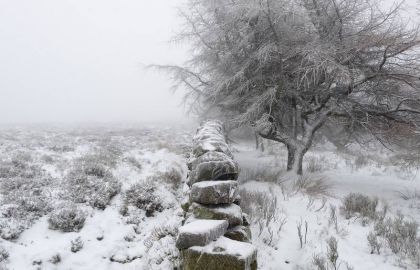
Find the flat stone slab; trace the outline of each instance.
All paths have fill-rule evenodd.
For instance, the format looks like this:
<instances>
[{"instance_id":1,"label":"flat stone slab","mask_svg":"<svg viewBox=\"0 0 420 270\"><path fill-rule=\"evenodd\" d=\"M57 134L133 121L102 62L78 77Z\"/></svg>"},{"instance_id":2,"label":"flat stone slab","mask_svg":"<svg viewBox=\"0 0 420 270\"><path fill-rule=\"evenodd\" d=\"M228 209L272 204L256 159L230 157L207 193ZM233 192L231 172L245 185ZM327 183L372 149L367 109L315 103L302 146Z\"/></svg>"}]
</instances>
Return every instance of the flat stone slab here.
<instances>
[{"instance_id":1,"label":"flat stone slab","mask_svg":"<svg viewBox=\"0 0 420 270\"><path fill-rule=\"evenodd\" d=\"M192 185L190 193L190 201L199 203L204 204L211 204L215 205L220 204L228 204L232 203L237 199L238 195L238 185L237 181L228 180L230 181L209 181L199 182Z\"/></svg>"},{"instance_id":2,"label":"flat stone slab","mask_svg":"<svg viewBox=\"0 0 420 270\"><path fill-rule=\"evenodd\" d=\"M232 240L224 237L222 237L217 240L204 247L193 247L181 251L181 255L183 262L184 270L257 270L257 250L252 244Z\"/></svg>"},{"instance_id":3,"label":"flat stone slab","mask_svg":"<svg viewBox=\"0 0 420 270\"><path fill-rule=\"evenodd\" d=\"M229 227L233 227L238 225L242 225L243 221L242 216L242 212L241 207L235 204L227 204L214 206L210 205L204 205L196 203L192 203L192 209L194 217L198 219L222 220L227 220L229 223Z\"/></svg>"},{"instance_id":4,"label":"flat stone slab","mask_svg":"<svg viewBox=\"0 0 420 270\"><path fill-rule=\"evenodd\" d=\"M189 177L189 184L192 185L195 183L205 181L228 180L237 180L239 173L239 168L236 162L227 155L220 152L211 151L207 152L198 158L194 160L189 164L191 171Z\"/></svg>"},{"instance_id":5,"label":"flat stone slab","mask_svg":"<svg viewBox=\"0 0 420 270\"><path fill-rule=\"evenodd\" d=\"M197 220L183 226L179 229L179 233L177 238L176 245L178 249L185 249L194 246L204 246L215 240L226 233L229 223L225 220Z\"/></svg>"}]
</instances>

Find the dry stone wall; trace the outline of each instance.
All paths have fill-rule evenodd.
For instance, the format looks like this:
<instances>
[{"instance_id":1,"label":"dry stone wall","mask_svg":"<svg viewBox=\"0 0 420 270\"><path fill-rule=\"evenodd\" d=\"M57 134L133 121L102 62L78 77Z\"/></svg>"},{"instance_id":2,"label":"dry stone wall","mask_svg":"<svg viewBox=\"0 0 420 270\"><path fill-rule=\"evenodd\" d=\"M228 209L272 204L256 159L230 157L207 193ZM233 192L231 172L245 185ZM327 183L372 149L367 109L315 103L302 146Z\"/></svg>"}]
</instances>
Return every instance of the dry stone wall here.
<instances>
[{"instance_id":1,"label":"dry stone wall","mask_svg":"<svg viewBox=\"0 0 420 270\"><path fill-rule=\"evenodd\" d=\"M212 120L204 122L198 129L194 138L192 154L188 164L190 170L188 182L189 190L188 195L182 206L185 212L185 224L180 228L176 245L180 249L182 260L182 266L184 270L257 270L257 250L251 243L251 234L246 217L243 213L239 204L238 185L237 181L239 170L225 138L225 132L221 122Z\"/></svg>"}]
</instances>

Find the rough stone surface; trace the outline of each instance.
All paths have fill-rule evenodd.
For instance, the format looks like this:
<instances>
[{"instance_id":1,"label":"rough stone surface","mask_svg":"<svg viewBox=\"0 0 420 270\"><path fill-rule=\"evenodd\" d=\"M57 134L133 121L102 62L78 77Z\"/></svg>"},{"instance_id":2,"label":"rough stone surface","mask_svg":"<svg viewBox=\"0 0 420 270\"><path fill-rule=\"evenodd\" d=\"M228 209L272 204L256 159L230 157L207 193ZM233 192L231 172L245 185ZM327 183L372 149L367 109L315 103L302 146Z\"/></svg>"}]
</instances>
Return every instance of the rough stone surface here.
<instances>
[{"instance_id":1,"label":"rough stone surface","mask_svg":"<svg viewBox=\"0 0 420 270\"><path fill-rule=\"evenodd\" d=\"M204 204L228 204L233 203L236 199L238 195L238 185L237 181L228 180L230 181L207 181L195 183L191 188L190 197L190 201L199 203Z\"/></svg>"},{"instance_id":2,"label":"rough stone surface","mask_svg":"<svg viewBox=\"0 0 420 270\"><path fill-rule=\"evenodd\" d=\"M236 241L222 237L219 239L204 247L194 247L181 251L181 254L183 262L184 270L257 270L257 261L256 263L257 253L256 248L250 244Z\"/></svg>"},{"instance_id":3,"label":"rough stone surface","mask_svg":"<svg viewBox=\"0 0 420 270\"><path fill-rule=\"evenodd\" d=\"M203 140L196 141L193 146L193 152L194 156L198 157L210 151L221 152L229 156L229 157L233 158L232 152L231 151L227 143L223 140L219 138L218 138L211 137Z\"/></svg>"},{"instance_id":4,"label":"rough stone surface","mask_svg":"<svg viewBox=\"0 0 420 270\"><path fill-rule=\"evenodd\" d=\"M242 209L237 205L233 204L215 205L217 206L211 205L204 205L196 203L192 203L192 210L195 218L200 219L224 220L226 220L229 222L229 227L233 227L238 225L242 225L243 221L242 216Z\"/></svg>"},{"instance_id":5,"label":"rough stone surface","mask_svg":"<svg viewBox=\"0 0 420 270\"><path fill-rule=\"evenodd\" d=\"M251 240L251 231L249 227L247 226L235 226L235 227L228 229L224 236L230 239L243 242L250 242Z\"/></svg>"},{"instance_id":6,"label":"rough stone surface","mask_svg":"<svg viewBox=\"0 0 420 270\"><path fill-rule=\"evenodd\" d=\"M191 170L189 177L189 184L191 185L197 182L205 181L226 180L237 180L239 173L239 169L237 163L230 158L230 157L223 153L211 151L204 154L195 160L190 164Z\"/></svg>"},{"instance_id":7,"label":"rough stone surface","mask_svg":"<svg viewBox=\"0 0 420 270\"><path fill-rule=\"evenodd\" d=\"M185 249L194 246L204 246L215 240L221 236L224 235L227 230L228 226L228 222L225 220L196 220L181 227L179 230L178 239L177 237L176 245L178 249Z\"/></svg>"}]
</instances>

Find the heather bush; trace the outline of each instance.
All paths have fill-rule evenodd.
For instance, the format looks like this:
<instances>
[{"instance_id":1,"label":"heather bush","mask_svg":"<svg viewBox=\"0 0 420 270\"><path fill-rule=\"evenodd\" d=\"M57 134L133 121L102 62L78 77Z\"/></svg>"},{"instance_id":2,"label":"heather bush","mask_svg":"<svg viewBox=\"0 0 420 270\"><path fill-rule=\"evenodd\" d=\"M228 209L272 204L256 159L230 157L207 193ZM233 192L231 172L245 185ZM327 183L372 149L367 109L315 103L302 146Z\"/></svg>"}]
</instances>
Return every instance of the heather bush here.
<instances>
[{"instance_id":1,"label":"heather bush","mask_svg":"<svg viewBox=\"0 0 420 270\"><path fill-rule=\"evenodd\" d=\"M9 256L9 253L4 247L0 246L0 263L4 262L4 261L8 260Z\"/></svg>"},{"instance_id":2,"label":"heather bush","mask_svg":"<svg viewBox=\"0 0 420 270\"><path fill-rule=\"evenodd\" d=\"M70 247L71 252L76 253L83 249L84 244L83 239L82 241L81 237L77 237L77 238L71 241L71 249Z\"/></svg>"},{"instance_id":3,"label":"heather bush","mask_svg":"<svg viewBox=\"0 0 420 270\"><path fill-rule=\"evenodd\" d=\"M110 172L100 165L90 164L92 166L78 166L68 173L66 177L66 182L70 197L75 203L87 203L93 207L104 210L111 200L120 190L121 186L118 180Z\"/></svg>"},{"instance_id":4,"label":"heather bush","mask_svg":"<svg viewBox=\"0 0 420 270\"><path fill-rule=\"evenodd\" d=\"M280 181L281 175L284 170L280 169L276 169L268 167L256 167L254 168L248 168L242 169L240 174L239 175L238 181L244 183L249 181L253 181L266 182L276 183Z\"/></svg>"},{"instance_id":5,"label":"heather bush","mask_svg":"<svg viewBox=\"0 0 420 270\"><path fill-rule=\"evenodd\" d=\"M86 219L86 213L80 209L76 205L70 204L64 204L56 208L49 216L48 220L49 228L55 230L59 230L63 232L76 232L80 231L83 227Z\"/></svg>"},{"instance_id":6,"label":"heather bush","mask_svg":"<svg viewBox=\"0 0 420 270\"><path fill-rule=\"evenodd\" d=\"M159 212L163 211L164 207L163 207L161 198L155 194L156 188L150 181L145 183L132 185L124 194L124 205L132 205L140 209L145 210L148 217L153 216L154 212Z\"/></svg>"},{"instance_id":7,"label":"heather bush","mask_svg":"<svg viewBox=\"0 0 420 270\"><path fill-rule=\"evenodd\" d=\"M21 233L27 228L31 226L35 220L44 215L51 209L50 202L50 194L47 189L52 185L53 180L49 177L29 178L16 177L12 178L0 179L0 193L1 197L0 216L0 237L4 239L10 240L18 238Z\"/></svg>"},{"instance_id":8,"label":"heather bush","mask_svg":"<svg viewBox=\"0 0 420 270\"><path fill-rule=\"evenodd\" d=\"M182 174L180 169L175 167L173 167L163 172L156 173L156 174L148 178L148 182L160 182L168 184L171 188L176 189L177 189L181 186L182 182Z\"/></svg>"},{"instance_id":9,"label":"heather bush","mask_svg":"<svg viewBox=\"0 0 420 270\"><path fill-rule=\"evenodd\" d=\"M371 198L365 195L357 193L351 193L343 199L343 204L340 209L342 214L344 215L346 219L349 219L356 216L364 218L369 218L373 220L378 219L377 205L378 207L378 198Z\"/></svg>"},{"instance_id":10,"label":"heather bush","mask_svg":"<svg viewBox=\"0 0 420 270\"><path fill-rule=\"evenodd\" d=\"M306 174L301 176L295 181L294 182L294 190L298 191L308 195L312 197L325 197L330 196L330 192L329 191L331 187L327 182L324 177L320 176Z\"/></svg>"},{"instance_id":11,"label":"heather bush","mask_svg":"<svg viewBox=\"0 0 420 270\"><path fill-rule=\"evenodd\" d=\"M410 221L406 220L402 214L398 214L395 218L388 218L384 220L380 220L375 223L374 228L374 234L384 239L387 245L393 253L398 254L402 253L408 255L414 251L418 251L420 246L420 239L417 234L419 225L416 221Z\"/></svg>"}]
</instances>

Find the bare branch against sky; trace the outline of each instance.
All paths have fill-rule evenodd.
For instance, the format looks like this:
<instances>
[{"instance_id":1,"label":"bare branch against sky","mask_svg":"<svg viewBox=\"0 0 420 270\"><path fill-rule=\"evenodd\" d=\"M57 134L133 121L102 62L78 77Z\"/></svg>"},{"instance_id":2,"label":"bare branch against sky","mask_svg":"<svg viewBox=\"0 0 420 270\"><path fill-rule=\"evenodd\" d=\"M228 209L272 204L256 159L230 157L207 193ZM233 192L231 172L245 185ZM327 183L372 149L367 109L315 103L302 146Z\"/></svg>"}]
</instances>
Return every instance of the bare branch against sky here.
<instances>
[{"instance_id":1,"label":"bare branch against sky","mask_svg":"<svg viewBox=\"0 0 420 270\"><path fill-rule=\"evenodd\" d=\"M178 45L167 42L179 26L175 6L179 5L180 1L154 0L126 0L122 1L108 0L12 0L0 0L0 123L27 122L91 122L178 121L184 118L183 109L179 107L180 98L169 90L169 83L164 74L143 70L143 64L160 63L180 63L186 50Z\"/></svg>"}]
</instances>

